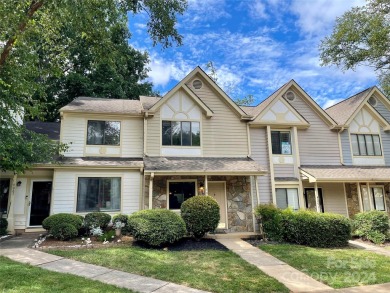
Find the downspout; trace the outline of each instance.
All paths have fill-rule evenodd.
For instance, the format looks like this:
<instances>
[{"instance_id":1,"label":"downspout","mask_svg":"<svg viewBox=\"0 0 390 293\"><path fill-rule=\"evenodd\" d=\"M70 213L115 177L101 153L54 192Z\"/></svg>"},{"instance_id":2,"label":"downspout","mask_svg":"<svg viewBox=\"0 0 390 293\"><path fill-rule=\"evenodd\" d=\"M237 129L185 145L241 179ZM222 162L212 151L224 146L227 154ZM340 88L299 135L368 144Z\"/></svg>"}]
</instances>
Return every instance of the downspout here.
<instances>
[{"instance_id":1,"label":"downspout","mask_svg":"<svg viewBox=\"0 0 390 293\"><path fill-rule=\"evenodd\" d=\"M143 153L145 157L147 154L147 144L146 146L147 140L147 119L148 115L149 114L145 113L144 120L144 132L143 130L144 134L143 147Z\"/></svg>"},{"instance_id":2,"label":"downspout","mask_svg":"<svg viewBox=\"0 0 390 293\"><path fill-rule=\"evenodd\" d=\"M258 185L258 176L254 176L255 180L256 195L257 197L257 203L259 206L260 202L259 188Z\"/></svg>"},{"instance_id":3,"label":"downspout","mask_svg":"<svg viewBox=\"0 0 390 293\"><path fill-rule=\"evenodd\" d=\"M345 129L345 127L342 127L338 132L338 137L339 147L340 157L340 161L341 165L344 165L343 153L342 149L341 138L341 134L340 136L341 132L343 132Z\"/></svg>"},{"instance_id":4,"label":"downspout","mask_svg":"<svg viewBox=\"0 0 390 293\"><path fill-rule=\"evenodd\" d=\"M249 125L247 122L246 126L247 124L247 134L248 150L248 157L251 157L251 143L250 132Z\"/></svg>"},{"instance_id":5,"label":"downspout","mask_svg":"<svg viewBox=\"0 0 390 293\"><path fill-rule=\"evenodd\" d=\"M149 209L152 209L153 199L153 185L154 173L152 173L150 174L149 187Z\"/></svg>"}]
</instances>

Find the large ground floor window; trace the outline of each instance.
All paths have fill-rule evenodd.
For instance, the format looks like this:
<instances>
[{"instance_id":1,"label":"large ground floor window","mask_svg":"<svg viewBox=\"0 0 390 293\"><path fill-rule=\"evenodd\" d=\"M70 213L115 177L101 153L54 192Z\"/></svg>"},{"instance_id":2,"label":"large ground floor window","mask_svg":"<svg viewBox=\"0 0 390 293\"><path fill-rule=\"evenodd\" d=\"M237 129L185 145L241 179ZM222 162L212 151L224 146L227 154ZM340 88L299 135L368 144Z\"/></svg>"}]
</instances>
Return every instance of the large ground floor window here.
<instances>
[{"instance_id":1,"label":"large ground floor window","mask_svg":"<svg viewBox=\"0 0 390 293\"><path fill-rule=\"evenodd\" d=\"M79 177L78 180L77 207L76 211L79 212L102 211L120 211L121 193L121 177Z\"/></svg>"},{"instance_id":2,"label":"large ground floor window","mask_svg":"<svg viewBox=\"0 0 390 293\"><path fill-rule=\"evenodd\" d=\"M168 181L169 197L169 204L168 202L169 209L180 209L183 202L189 198L195 196L196 194L196 181L182 181L178 182L174 181L170 181L169 183Z\"/></svg>"},{"instance_id":3,"label":"large ground floor window","mask_svg":"<svg viewBox=\"0 0 390 293\"><path fill-rule=\"evenodd\" d=\"M294 210L298 210L299 208L298 189L296 188L276 188L276 199L277 207L283 209L290 207Z\"/></svg>"},{"instance_id":4,"label":"large ground floor window","mask_svg":"<svg viewBox=\"0 0 390 293\"><path fill-rule=\"evenodd\" d=\"M0 213L6 214L7 213L8 205L8 201L10 185L10 180L8 179L0 179Z\"/></svg>"},{"instance_id":5,"label":"large ground floor window","mask_svg":"<svg viewBox=\"0 0 390 293\"><path fill-rule=\"evenodd\" d=\"M365 186L361 186L361 195L363 207L363 211L368 211L372 210L385 211L385 206L384 191L382 186L371 186L368 190L367 186L363 185Z\"/></svg>"}]
</instances>

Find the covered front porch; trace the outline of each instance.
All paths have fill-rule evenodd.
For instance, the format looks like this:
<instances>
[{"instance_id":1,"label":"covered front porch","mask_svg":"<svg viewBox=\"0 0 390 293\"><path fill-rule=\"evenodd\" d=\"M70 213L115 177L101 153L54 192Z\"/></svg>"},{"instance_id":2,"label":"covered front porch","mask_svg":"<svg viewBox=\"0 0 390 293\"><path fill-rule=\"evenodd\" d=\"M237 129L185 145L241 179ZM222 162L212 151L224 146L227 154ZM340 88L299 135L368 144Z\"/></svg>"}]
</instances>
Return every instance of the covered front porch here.
<instances>
[{"instance_id":1,"label":"covered front porch","mask_svg":"<svg viewBox=\"0 0 390 293\"><path fill-rule=\"evenodd\" d=\"M314 209L319 212L329 212L345 214L347 216L351 217L360 212L374 210L385 211L390 214L390 168L386 167L329 166L302 166L301 171L303 186L312 189L312 194L309 209Z\"/></svg>"},{"instance_id":2,"label":"covered front porch","mask_svg":"<svg viewBox=\"0 0 390 293\"><path fill-rule=\"evenodd\" d=\"M215 198L220 207L220 221L218 229L227 232L253 232L255 225L255 219L253 215L253 209L256 203L256 177L265 173L253 160L246 158L160 158L147 158L145 161L144 184L144 193L143 208L148 209L163 208L179 212L182 203L187 199L196 195L209 195Z\"/></svg>"}]
</instances>

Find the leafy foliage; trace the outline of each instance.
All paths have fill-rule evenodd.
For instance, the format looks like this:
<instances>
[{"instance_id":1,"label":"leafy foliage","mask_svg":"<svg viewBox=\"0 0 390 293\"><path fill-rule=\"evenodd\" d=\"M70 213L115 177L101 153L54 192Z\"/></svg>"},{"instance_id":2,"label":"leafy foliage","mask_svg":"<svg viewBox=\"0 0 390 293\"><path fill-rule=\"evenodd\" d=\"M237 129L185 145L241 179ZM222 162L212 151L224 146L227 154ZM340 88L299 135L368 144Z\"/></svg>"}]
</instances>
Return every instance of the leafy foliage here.
<instances>
[{"instance_id":1,"label":"leafy foliage","mask_svg":"<svg viewBox=\"0 0 390 293\"><path fill-rule=\"evenodd\" d=\"M55 227L53 226L57 226L62 223L66 223L71 225L75 227L77 231L78 230L81 229L83 222L83 218L82 216L68 213L59 213L50 216L43 220L42 224L43 228L47 230L51 233L51 230Z\"/></svg>"},{"instance_id":2,"label":"leafy foliage","mask_svg":"<svg viewBox=\"0 0 390 293\"><path fill-rule=\"evenodd\" d=\"M365 6L355 7L345 13L340 17L336 19L336 24L331 35L325 38L320 45L321 59L323 65L335 64L343 70L354 69L359 65L364 64L375 68L379 75L382 87L389 96L390 92L390 20L390 3L386 0L368 0Z\"/></svg>"},{"instance_id":3,"label":"leafy foliage","mask_svg":"<svg viewBox=\"0 0 390 293\"><path fill-rule=\"evenodd\" d=\"M351 224L349 219L343 216L329 213L319 213L303 210L295 212L289 209L282 210L278 209L271 205L261 205L256 208L255 214L261 217L261 221L266 235L274 240L287 242L316 247L331 247L346 246L351 235Z\"/></svg>"},{"instance_id":4,"label":"leafy foliage","mask_svg":"<svg viewBox=\"0 0 390 293\"><path fill-rule=\"evenodd\" d=\"M129 230L136 240L144 242L152 246L160 246L164 244L174 243L184 237L186 230L184 221L179 215L172 211L160 209L153 210L144 210L134 213L129 216Z\"/></svg>"},{"instance_id":5,"label":"leafy foliage","mask_svg":"<svg viewBox=\"0 0 390 293\"><path fill-rule=\"evenodd\" d=\"M207 232L214 231L218 226L220 218L220 211L219 206L215 199L209 196L198 195L190 198L183 202L181 206L181 215L186 225L187 230L190 234L196 238L202 238Z\"/></svg>"},{"instance_id":6,"label":"leafy foliage","mask_svg":"<svg viewBox=\"0 0 390 293\"><path fill-rule=\"evenodd\" d=\"M92 229L94 226L95 228L99 227L103 230L106 229L111 220L111 216L109 214L101 212L93 212L86 214L84 220L84 227Z\"/></svg>"},{"instance_id":7,"label":"leafy foliage","mask_svg":"<svg viewBox=\"0 0 390 293\"><path fill-rule=\"evenodd\" d=\"M0 236L6 235L7 233L8 223L7 219L1 218L0 219Z\"/></svg>"},{"instance_id":8,"label":"leafy foliage","mask_svg":"<svg viewBox=\"0 0 390 293\"><path fill-rule=\"evenodd\" d=\"M65 223L58 223L53 226L50 230L50 234L56 239L63 240L68 240L74 238L78 235L78 231L75 226L69 223L63 222Z\"/></svg>"},{"instance_id":9,"label":"leafy foliage","mask_svg":"<svg viewBox=\"0 0 390 293\"><path fill-rule=\"evenodd\" d=\"M389 225L389 217L386 212L378 211L370 211L368 212L362 212L355 215L353 222L353 233L358 236L362 237L365 240L369 240L377 244L383 243L388 235L390 226Z\"/></svg>"},{"instance_id":10,"label":"leafy foliage","mask_svg":"<svg viewBox=\"0 0 390 293\"><path fill-rule=\"evenodd\" d=\"M122 229L122 232L127 232L129 231L128 220L128 216L124 214L117 214L112 217L112 220L113 224L114 224L119 221L125 225Z\"/></svg>"}]
</instances>

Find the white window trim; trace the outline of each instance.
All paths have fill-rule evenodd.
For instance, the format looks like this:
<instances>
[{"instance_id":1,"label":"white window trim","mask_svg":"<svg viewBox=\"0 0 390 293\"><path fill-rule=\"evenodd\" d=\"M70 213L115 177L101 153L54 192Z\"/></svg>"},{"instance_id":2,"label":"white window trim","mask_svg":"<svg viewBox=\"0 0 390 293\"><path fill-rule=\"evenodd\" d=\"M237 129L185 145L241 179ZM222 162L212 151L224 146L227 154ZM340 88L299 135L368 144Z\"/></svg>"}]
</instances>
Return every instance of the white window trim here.
<instances>
[{"instance_id":1,"label":"white window trim","mask_svg":"<svg viewBox=\"0 0 390 293\"><path fill-rule=\"evenodd\" d=\"M376 185L366 184L359 184L359 188L360 190L359 195L360 193L360 198L359 203L361 203L361 212L364 212L363 199L363 187L366 188L368 193L370 205L370 211L372 211L376 210L374 206L374 197L372 193L371 188L381 188L383 193L384 209L384 211L387 211L386 196L384 185Z\"/></svg>"},{"instance_id":2,"label":"white window trim","mask_svg":"<svg viewBox=\"0 0 390 293\"><path fill-rule=\"evenodd\" d=\"M350 147L351 157L354 158L368 158L366 159L375 158L380 158L384 159L384 152L382 138L381 133L363 132L353 132L352 134L348 128ZM377 135L379 136L381 151L381 155L371 155L373 156L365 155L354 155L352 143L352 135Z\"/></svg>"},{"instance_id":3,"label":"white window trim","mask_svg":"<svg viewBox=\"0 0 390 293\"><path fill-rule=\"evenodd\" d=\"M87 118L85 122L85 136L84 140L85 144L85 148L90 147L101 147L120 148L122 145L122 120L118 119L107 119L91 118ZM94 121L113 122L119 122L120 128L119 140L119 144L115 145L95 144L88 144L88 122L90 121Z\"/></svg>"},{"instance_id":4,"label":"white window trim","mask_svg":"<svg viewBox=\"0 0 390 293\"><path fill-rule=\"evenodd\" d=\"M178 179L174 180L167 180L166 192L167 198L167 206L166 204L167 210L171 210L169 208L169 186L171 182L195 182L195 195L193 196L197 196L198 194L198 188L197 179ZM180 212L180 209L173 209L170 211Z\"/></svg>"}]
</instances>

